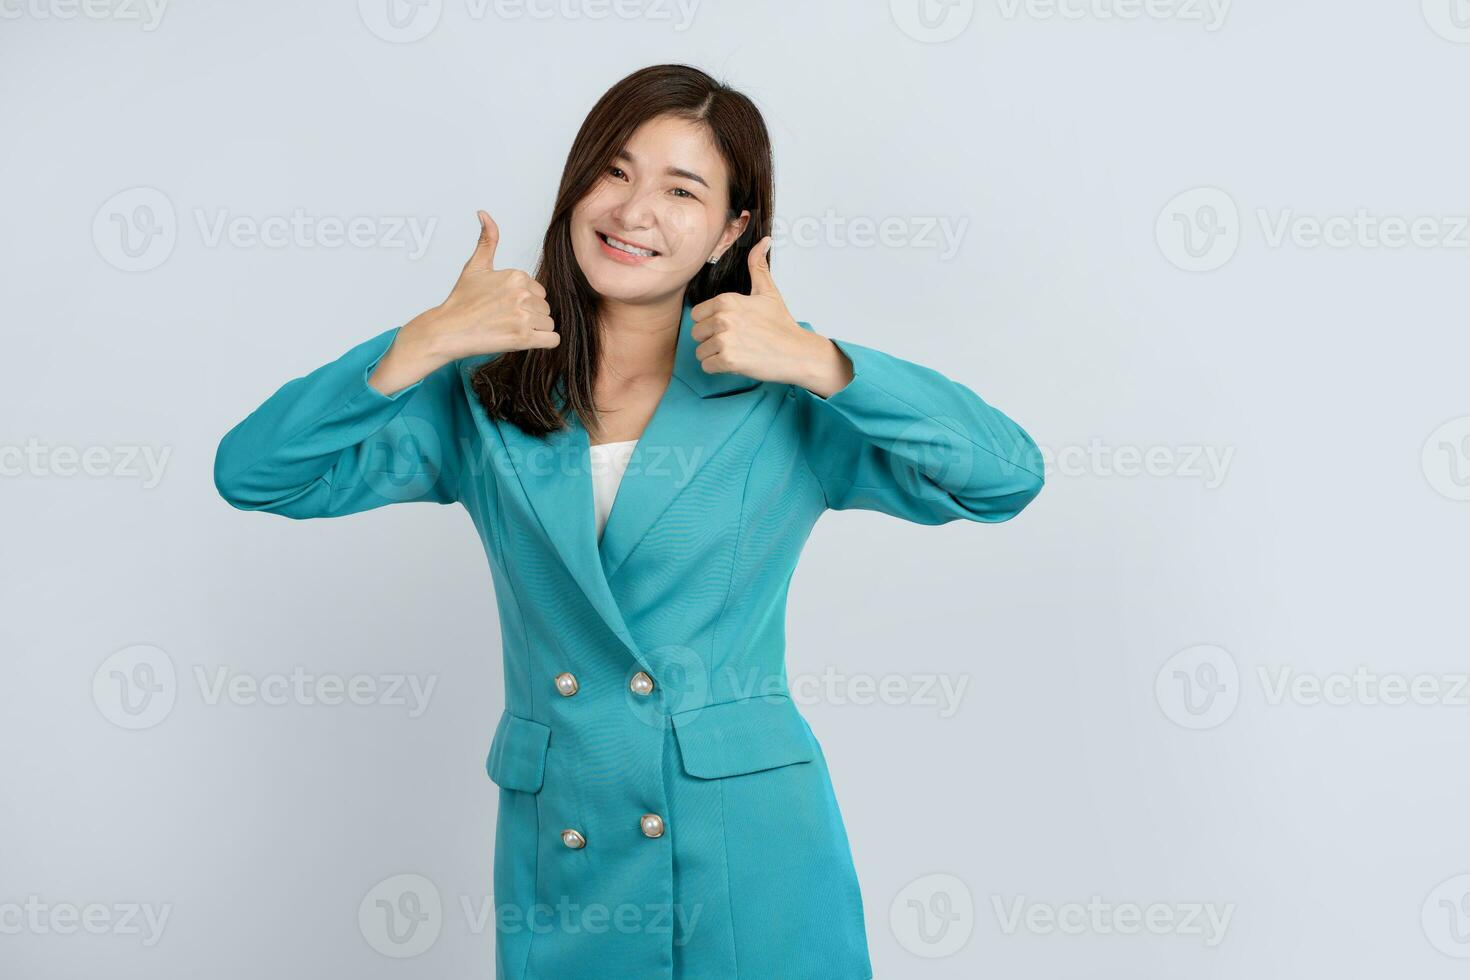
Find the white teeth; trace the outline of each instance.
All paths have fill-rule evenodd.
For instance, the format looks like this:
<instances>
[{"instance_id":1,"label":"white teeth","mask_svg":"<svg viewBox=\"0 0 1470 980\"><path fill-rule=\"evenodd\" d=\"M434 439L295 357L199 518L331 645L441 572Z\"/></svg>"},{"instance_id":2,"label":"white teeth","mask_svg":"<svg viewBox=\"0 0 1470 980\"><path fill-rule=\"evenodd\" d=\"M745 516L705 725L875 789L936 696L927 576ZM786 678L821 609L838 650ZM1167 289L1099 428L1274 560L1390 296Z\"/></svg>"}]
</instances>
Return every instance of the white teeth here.
<instances>
[{"instance_id":1,"label":"white teeth","mask_svg":"<svg viewBox=\"0 0 1470 980\"><path fill-rule=\"evenodd\" d=\"M629 245L609 236L604 236L604 240L612 247L626 252L632 254L646 257L650 257L657 254L651 250L642 249Z\"/></svg>"}]
</instances>

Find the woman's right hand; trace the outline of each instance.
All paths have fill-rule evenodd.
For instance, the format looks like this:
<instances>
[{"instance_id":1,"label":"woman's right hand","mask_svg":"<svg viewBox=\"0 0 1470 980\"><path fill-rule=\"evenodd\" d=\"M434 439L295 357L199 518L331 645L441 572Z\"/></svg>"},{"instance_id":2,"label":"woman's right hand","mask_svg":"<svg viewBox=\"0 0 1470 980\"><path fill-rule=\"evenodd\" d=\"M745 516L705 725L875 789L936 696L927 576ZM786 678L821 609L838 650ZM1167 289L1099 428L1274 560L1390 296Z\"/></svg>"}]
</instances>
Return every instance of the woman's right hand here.
<instances>
[{"instance_id":1,"label":"woman's right hand","mask_svg":"<svg viewBox=\"0 0 1470 980\"><path fill-rule=\"evenodd\" d=\"M478 211L481 231L477 245L445 302L419 315L401 328L389 350L380 361L368 383L388 396L416 382L446 364L465 357L516 350L558 347L560 340L552 320L544 286L520 269L494 269L494 259L499 237L498 227L486 212Z\"/></svg>"}]
</instances>

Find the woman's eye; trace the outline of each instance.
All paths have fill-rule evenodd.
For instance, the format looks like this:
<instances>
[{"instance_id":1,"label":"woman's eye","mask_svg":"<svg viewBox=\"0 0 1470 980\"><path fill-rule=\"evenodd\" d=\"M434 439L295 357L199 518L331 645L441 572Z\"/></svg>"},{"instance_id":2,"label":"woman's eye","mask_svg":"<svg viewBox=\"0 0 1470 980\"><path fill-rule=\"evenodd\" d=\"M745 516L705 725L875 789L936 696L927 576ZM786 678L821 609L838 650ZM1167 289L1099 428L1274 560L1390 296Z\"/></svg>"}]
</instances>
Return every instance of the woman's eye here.
<instances>
[{"instance_id":1,"label":"woman's eye","mask_svg":"<svg viewBox=\"0 0 1470 980\"><path fill-rule=\"evenodd\" d=\"M676 195L682 195L690 199L696 199L694 195L683 188L676 188L672 189Z\"/></svg>"},{"instance_id":2,"label":"woman's eye","mask_svg":"<svg viewBox=\"0 0 1470 980\"><path fill-rule=\"evenodd\" d=\"M618 166L610 166L608 170L609 176L620 177L625 176L624 172Z\"/></svg>"}]
</instances>

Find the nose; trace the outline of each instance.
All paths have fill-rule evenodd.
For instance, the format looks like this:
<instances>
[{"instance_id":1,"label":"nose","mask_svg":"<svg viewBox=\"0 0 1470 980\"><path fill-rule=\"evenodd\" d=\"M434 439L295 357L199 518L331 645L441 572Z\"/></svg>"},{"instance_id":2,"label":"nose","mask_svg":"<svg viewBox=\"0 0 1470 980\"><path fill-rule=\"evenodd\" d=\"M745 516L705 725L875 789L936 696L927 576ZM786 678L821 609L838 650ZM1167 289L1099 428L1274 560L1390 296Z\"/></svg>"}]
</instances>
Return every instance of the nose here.
<instances>
[{"instance_id":1,"label":"nose","mask_svg":"<svg viewBox=\"0 0 1470 980\"><path fill-rule=\"evenodd\" d=\"M630 188L622 199L610 210L610 214L622 227L630 232L646 229L652 226L655 213L651 196Z\"/></svg>"}]
</instances>

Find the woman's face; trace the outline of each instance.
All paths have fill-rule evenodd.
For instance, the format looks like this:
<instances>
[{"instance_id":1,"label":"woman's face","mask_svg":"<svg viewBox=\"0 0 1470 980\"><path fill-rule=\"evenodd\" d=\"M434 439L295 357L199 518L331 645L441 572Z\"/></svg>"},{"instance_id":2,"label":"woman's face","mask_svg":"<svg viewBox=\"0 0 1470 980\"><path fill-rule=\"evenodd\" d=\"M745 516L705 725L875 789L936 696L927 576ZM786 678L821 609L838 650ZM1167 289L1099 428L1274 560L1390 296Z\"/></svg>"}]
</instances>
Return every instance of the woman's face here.
<instances>
[{"instance_id":1,"label":"woman's face","mask_svg":"<svg viewBox=\"0 0 1470 980\"><path fill-rule=\"evenodd\" d=\"M628 302L645 302L680 293L712 255L722 255L741 234L750 217L748 211L728 223L728 177L726 167L703 124L672 117L658 117L641 124L570 217L574 255L591 286L602 297Z\"/></svg>"}]
</instances>

